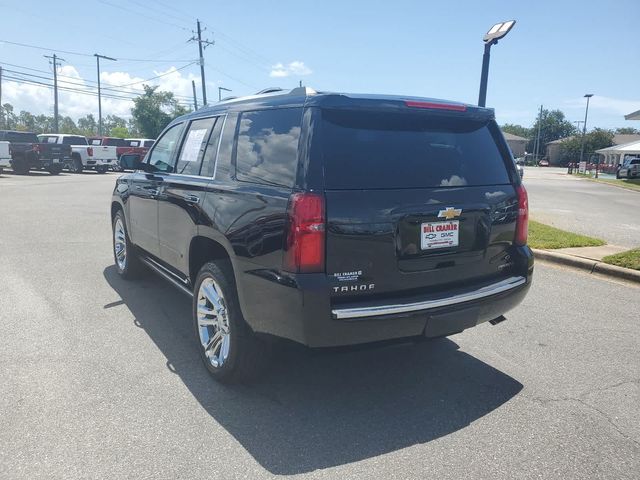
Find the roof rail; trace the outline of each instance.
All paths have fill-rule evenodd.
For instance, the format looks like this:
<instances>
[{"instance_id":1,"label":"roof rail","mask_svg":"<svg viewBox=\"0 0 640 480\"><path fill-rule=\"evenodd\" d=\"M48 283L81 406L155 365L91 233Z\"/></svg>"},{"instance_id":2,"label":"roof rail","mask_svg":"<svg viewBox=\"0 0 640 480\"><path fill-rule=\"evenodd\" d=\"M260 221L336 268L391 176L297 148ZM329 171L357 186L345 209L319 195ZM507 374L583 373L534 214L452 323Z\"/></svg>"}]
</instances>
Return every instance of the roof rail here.
<instances>
[{"instance_id":1,"label":"roof rail","mask_svg":"<svg viewBox=\"0 0 640 480\"><path fill-rule=\"evenodd\" d=\"M283 91L283 89L279 87L268 87L270 88L266 88L256 93L256 95L261 95L271 93L279 92Z\"/></svg>"}]
</instances>

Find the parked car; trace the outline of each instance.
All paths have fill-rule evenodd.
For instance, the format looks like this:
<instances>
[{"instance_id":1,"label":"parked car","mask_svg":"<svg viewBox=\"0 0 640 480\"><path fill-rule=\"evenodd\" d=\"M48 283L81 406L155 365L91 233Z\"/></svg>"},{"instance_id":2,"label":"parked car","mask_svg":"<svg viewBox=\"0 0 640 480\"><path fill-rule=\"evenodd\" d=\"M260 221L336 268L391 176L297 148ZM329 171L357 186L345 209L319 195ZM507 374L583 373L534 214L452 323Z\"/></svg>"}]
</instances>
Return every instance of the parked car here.
<instances>
[{"instance_id":1,"label":"parked car","mask_svg":"<svg viewBox=\"0 0 640 480\"><path fill-rule=\"evenodd\" d=\"M18 131L0 130L0 141L9 141L11 149L11 167L15 174L25 174L31 169L42 169L47 170L50 174L55 175L59 174L62 170L65 161L71 160L71 147L67 145L59 145L55 144L41 143L35 133Z\"/></svg>"},{"instance_id":2,"label":"parked car","mask_svg":"<svg viewBox=\"0 0 640 480\"><path fill-rule=\"evenodd\" d=\"M2 175L4 168L10 168L11 164L11 154L10 143L7 141L0 141L0 175Z\"/></svg>"},{"instance_id":3,"label":"parked car","mask_svg":"<svg viewBox=\"0 0 640 480\"><path fill-rule=\"evenodd\" d=\"M541 159L538 163L538 166L543 167L549 167L550 165L549 161L545 159Z\"/></svg>"},{"instance_id":4,"label":"parked car","mask_svg":"<svg viewBox=\"0 0 640 480\"><path fill-rule=\"evenodd\" d=\"M113 148L104 148L89 146L86 137L77 135L59 134L44 134L37 136L42 143L65 145L70 145L72 150L71 159L65 163L65 167L74 173L81 173L86 169L92 169L101 174L106 172L112 165L116 164L115 151Z\"/></svg>"},{"instance_id":5,"label":"parked car","mask_svg":"<svg viewBox=\"0 0 640 480\"><path fill-rule=\"evenodd\" d=\"M125 140L131 148L144 148L148 149L152 147L155 141L154 139L140 138L130 138ZM134 153L140 153L139 151Z\"/></svg>"},{"instance_id":6,"label":"parked car","mask_svg":"<svg viewBox=\"0 0 640 480\"><path fill-rule=\"evenodd\" d=\"M516 167L520 177L522 179L524 175L524 168L525 162L524 158L516 158L515 161Z\"/></svg>"},{"instance_id":7,"label":"parked car","mask_svg":"<svg viewBox=\"0 0 640 480\"><path fill-rule=\"evenodd\" d=\"M503 314L520 303L530 287L535 259L527 245L528 198L491 109L439 100L390 96L319 93L303 88L223 101L171 121L142 162L142 170L121 176L116 182L111 207L115 269L125 279L134 278L145 265L191 297L195 339L205 367L218 380L228 382L252 378L265 363L271 337L283 337L311 347L343 346L386 340L447 336L488 321L494 324L504 320Z\"/></svg>"},{"instance_id":8,"label":"parked car","mask_svg":"<svg viewBox=\"0 0 640 480\"><path fill-rule=\"evenodd\" d=\"M624 178L632 179L635 178L640 178L640 157L634 157L630 158L627 158L617 171L616 176L617 179Z\"/></svg>"}]
</instances>

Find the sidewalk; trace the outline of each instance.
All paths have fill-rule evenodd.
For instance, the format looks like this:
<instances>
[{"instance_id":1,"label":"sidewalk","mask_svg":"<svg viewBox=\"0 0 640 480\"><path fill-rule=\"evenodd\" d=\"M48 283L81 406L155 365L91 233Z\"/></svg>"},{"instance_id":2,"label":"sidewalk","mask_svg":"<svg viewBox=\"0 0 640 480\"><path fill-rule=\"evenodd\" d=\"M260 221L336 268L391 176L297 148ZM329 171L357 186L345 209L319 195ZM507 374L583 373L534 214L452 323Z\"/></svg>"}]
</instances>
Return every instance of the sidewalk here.
<instances>
[{"instance_id":1,"label":"sidewalk","mask_svg":"<svg viewBox=\"0 0 640 480\"><path fill-rule=\"evenodd\" d=\"M612 245L602 245L604 246L567 248L550 250L537 249L533 249L536 259L564 265L589 271L591 273L598 273L625 280L640 283L640 271L616 266L601 262L604 257L629 250L628 248Z\"/></svg>"}]
</instances>

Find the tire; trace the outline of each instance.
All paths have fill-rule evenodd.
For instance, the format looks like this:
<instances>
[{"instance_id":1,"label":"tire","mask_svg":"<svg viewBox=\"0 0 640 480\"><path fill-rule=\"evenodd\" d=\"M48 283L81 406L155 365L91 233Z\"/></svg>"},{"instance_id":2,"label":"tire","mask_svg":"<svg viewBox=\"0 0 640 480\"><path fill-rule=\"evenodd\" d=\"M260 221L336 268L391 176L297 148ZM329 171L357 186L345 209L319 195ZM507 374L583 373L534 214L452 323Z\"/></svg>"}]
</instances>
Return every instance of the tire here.
<instances>
[{"instance_id":1,"label":"tire","mask_svg":"<svg viewBox=\"0 0 640 480\"><path fill-rule=\"evenodd\" d=\"M71 162L69 164L69 169L72 173L76 174L80 174L84 171L84 167L81 160L79 156L75 155L74 155Z\"/></svg>"},{"instance_id":2,"label":"tire","mask_svg":"<svg viewBox=\"0 0 640 480\"><path fill-rule=\"evenodd\" d=\"M63 165L61 164L53 164L47 168L47 171L52 175L57 175L61 173L63 168Z\"/></svg>"},{"instance_id":3,"label":"tire","mask_svg":"<svg viewBox=\"0 0 640 480\"><path fill-rule=\"evenodd\" d=\"M138 278L143 271L144 267L139 259L136 248L130 241L126 225L124 214L122 210L118 210L112 221L114 262L119 276L127 280ZM124 254L121 256L122 248L124 248Z\"/></svg>"},{"instance_id":4,"label":"tire","mask_svg":"<svg viewBox=\"0 0 640 480\"><path fill-rule=\"evenodd\" d=\"M25 157L21 156L22 157L17 157L12 160L11 163L14 174L22 175L27 174L29 170L29 166L27 161Z\"/></svg>"},{"instance_id":5,"label":"tire","mask_svg":"<svg viewBox=\"0 0 640 480\"><path fill-rule=\"evenodd\" d=\"M202 361L209 372L220 383L238 383L253 380L262 372L270 355L270 346L267 341L256 336L245 322L239 305L233 272L228 261L207 262L200 270L195 283L192 312L195 336Z\"/></svg>"},{"instance_id":6,"label":"tire","mask_svg":"<svg viewBox=\"0 0 640 480\"><path fill-rule=\"evenodd\" d=\"M97 166L96 168L96 172L99 174L103 174L107 172L108 167L104 166Z\"/></svg>"}]
</instances>

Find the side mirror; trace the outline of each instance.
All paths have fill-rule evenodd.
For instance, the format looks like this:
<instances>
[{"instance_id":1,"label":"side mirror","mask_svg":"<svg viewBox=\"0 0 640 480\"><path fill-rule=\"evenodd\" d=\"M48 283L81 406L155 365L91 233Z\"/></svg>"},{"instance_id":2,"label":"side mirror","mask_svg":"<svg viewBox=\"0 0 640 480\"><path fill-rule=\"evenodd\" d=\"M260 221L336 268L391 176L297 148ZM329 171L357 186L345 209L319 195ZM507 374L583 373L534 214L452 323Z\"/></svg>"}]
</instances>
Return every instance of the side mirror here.
<instances>
[{"instance_id":1,"label":"side mirror","mask_svg":"<svg viewBox=\"0 0 640 480\"><path fill-rule=\"evenodd\" d=\"M125 169L136 170L140 169L145 171L145 164L141 162L141 156L138 154L125 154L120 157L120 165Z\"/></svg>"}]
</instances>

